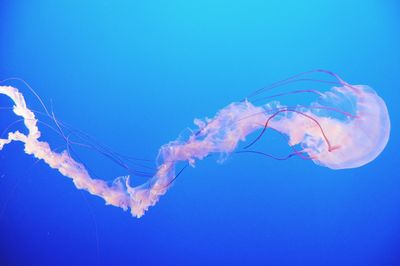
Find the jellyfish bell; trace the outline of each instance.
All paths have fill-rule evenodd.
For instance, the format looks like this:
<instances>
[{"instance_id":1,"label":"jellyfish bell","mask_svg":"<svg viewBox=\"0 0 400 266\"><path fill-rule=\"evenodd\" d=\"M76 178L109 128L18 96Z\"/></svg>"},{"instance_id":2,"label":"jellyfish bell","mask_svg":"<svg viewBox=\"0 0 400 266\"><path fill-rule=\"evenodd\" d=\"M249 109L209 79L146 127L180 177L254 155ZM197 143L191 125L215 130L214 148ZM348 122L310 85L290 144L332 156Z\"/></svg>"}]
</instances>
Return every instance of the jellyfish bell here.
<instances>
[{"instance_id":1,"label":"jellyfish bell","mask_svg":"<svg viewBox=\"0 0 400 266\"><path fill-rule=\"evenodd\" d=\"M315 126L309 126L310 121L306 121L298 115L293 115L289 121L281 121L276 124L281 123L279 129L284 132L286 131L293 141L292 144L301 144L302 146L316 164L334 169L346 169L360 167L374 160L383 150L387 144L390 134L390 120L388 111L385 103L373 89L364 85L345 85L341 87L335 87L321 96L325 104L336 105L340 100L345 99L352 104L349 111L355 115L347 115L344 119L340 119L328 117L319 117L318 121L330 142L328 146L322 139L320 130ZM313 115L310 110L309 115Z\"/></svg>"}]
</instances>

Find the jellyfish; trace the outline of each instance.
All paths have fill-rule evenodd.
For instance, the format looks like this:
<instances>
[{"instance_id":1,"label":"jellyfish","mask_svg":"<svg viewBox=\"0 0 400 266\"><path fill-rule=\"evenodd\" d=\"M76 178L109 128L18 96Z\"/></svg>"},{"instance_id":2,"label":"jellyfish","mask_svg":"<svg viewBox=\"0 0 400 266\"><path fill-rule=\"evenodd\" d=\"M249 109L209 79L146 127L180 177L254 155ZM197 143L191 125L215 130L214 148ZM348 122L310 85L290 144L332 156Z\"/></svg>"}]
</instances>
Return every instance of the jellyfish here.
<instances>
[{"instance_id":1,"label":"jellyfish","mask_svg":"<svg viewBox=\"0 0 400 266\"><path fill-rule=\"evenodd\" d=\"M14 104L12 111L21 118L27 130L26 135L17 130L9 133L6 138L0 138L0 151L7 145L15 141L23 143L25 153L45 162L49 167L55 169L63 175L71 179L76 188L85 190L91 194L103 198L106 204L129 210L132 216L139 218L165 194L185 168L212 155L228 156L234 154L253 153L281 160L297 157L334 170L357 168L373 161L384 149L390 137L390 118L384 101L371 87L364 85L351 85L336 74L329 71L319 69L301 73L258 90L238 101L231 103L218 111L214 117L194 120L195 129L185 138L181 137L162 146L159 150L157 159L158 163L155 172L144 184L137 186L131 185L131 175L116 178L112 183L92 176L86 166L72 155L68 149L58 153L47 141L41 140L40 121L36 116L38 112L28 108L23 94L16 87L4 85L0 86L0 93L10 98ZM291 150L290 154L282 159L255 148L261 139L265 138L268 131L278 132L286 141ZM69 143L62 130L64 124L49 111L34 90L28 87L42 104L45 116L50 117L64 139ZM308 104L288 104L278 100L285 96L304 95L313 96ZM281 92L276 90L289 85L296 85L306 81L315 84L321 84L329 87L324 89L310 87ZM330 80L310 78L311 74L322 74ZM182 170L177 171L177 167L182 161L186 165Z\"/></svg>"}]
</instances>

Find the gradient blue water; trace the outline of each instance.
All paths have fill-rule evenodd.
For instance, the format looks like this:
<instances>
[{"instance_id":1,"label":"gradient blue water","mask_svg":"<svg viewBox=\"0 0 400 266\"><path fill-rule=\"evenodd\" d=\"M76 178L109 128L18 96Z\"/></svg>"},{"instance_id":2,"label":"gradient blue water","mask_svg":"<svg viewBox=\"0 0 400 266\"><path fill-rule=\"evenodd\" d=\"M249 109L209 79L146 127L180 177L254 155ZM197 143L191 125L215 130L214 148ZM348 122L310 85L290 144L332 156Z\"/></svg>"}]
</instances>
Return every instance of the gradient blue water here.
<instances>
[{"instance_id":1,"label":"gradient blue water","mask_svg":"<svg viewBox=\"0 0 400 266\"><path fill-rule=\"evenodd\" d=\"M138 157L154 158L160 145L172 140L197 117L212 116L218 109L258 88L296 73L317 68L329 69L340 74L349 82L371 85L386 101L392 118L392 136L387 148L377 160L362 168L335 172L298 159L280 162L252 156L233 157L221 165L210 159L187 171L160 202L139 220L116 208L105 206L102 200L75 189L70 180L25 156L21 145L13 144L0 153L0 265L382 265L398 265L400 261L400 175L398 171L399 125L400 13L398 1L100 1L4 1L0 2L0 78L16 76L26 79L55 111L59 118L87 132L116 150ZM97 155L85 154L98 175L106 179L126 173L120 168L103 163ZM281 145L271 141L269 148L278 152ZM30 106L39 108L35 98L28 96ZM14 117L2 112L3 122ZM48 135L49 142L57 142L56 136Z\"/></svg>"}]
</instances>

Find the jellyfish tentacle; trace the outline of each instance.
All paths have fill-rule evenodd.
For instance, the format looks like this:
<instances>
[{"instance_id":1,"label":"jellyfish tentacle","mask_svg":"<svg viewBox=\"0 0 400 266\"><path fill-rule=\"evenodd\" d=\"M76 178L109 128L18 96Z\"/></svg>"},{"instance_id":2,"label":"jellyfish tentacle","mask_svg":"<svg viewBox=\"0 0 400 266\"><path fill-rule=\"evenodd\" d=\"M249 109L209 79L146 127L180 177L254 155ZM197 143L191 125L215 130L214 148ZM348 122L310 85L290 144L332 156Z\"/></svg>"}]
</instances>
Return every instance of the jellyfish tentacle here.
<instances>
[{"instance_id":1,"label":"jellyfish tentacle","mask_svg":"<svg viewBox=\"0 0 400 266\"><path fill-rule=\"evenodd\" d=\"M261 138L265 133L271 121L281 113L290 112L296 113L309 119L315 123L319 128L324 139L328 147L328 150L331 151L335 148L333 147L332 147L330 142L325 133L320 123L313 117L309 115L294 109L287 109L287 108L278 111L268 118L260 134L249 144L244 147L244 149L248 149L249 148L259 141Z\"/></svg>"}]
</instances>

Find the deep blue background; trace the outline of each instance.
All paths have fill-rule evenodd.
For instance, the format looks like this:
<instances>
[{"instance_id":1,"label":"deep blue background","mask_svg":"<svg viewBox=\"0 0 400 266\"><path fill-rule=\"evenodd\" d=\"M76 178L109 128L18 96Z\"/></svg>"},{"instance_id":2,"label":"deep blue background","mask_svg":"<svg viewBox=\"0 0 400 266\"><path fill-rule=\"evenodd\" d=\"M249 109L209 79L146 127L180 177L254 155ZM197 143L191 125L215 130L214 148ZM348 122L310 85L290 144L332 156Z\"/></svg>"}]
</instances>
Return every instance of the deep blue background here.
<instances>
[{"instance_id":1,"label":"deep blue background","mask_svg":"<svg viewBox=\"0 0 400 266\"><path fill-rule=\"evenodd\" d=\"M400 202L399 145L400 9L396 0L356 1L120 1L38 1L17 1L1 0L0 7L0 79L16 76L26 79L50 107L50 100L58 117L87 132L114 149L135 156L154 159L160 145L172 140L197 117L211 116L228 103L240 99L253 90L296 73L316 68L329 69L340 74L350 83L371 85L386 100L392 119L392 136L386 150L373 162L359 169L335 171L296 159L280 162L254 156L234 156L221 166L211 158L186 171L162 200L139 221L117 208L106 207L101 199L75 189L71 181L24 154L20 144L9 145L0 155L0 265L240 265L398 265L400 261ZM87 154L87 160L105 180L125 173L121 168L101 163L97 155ZM22 84L15 83L26 93L30 106L39 109L38 104ZM1 128L13 118L10 112L1 111ZM271 142L269 149L279 152L280 145ZM50 134L44 138L55 144L58 138ZM1 97L0 102L7 106L11 104Z\"/></svg>"}]
</instances>

